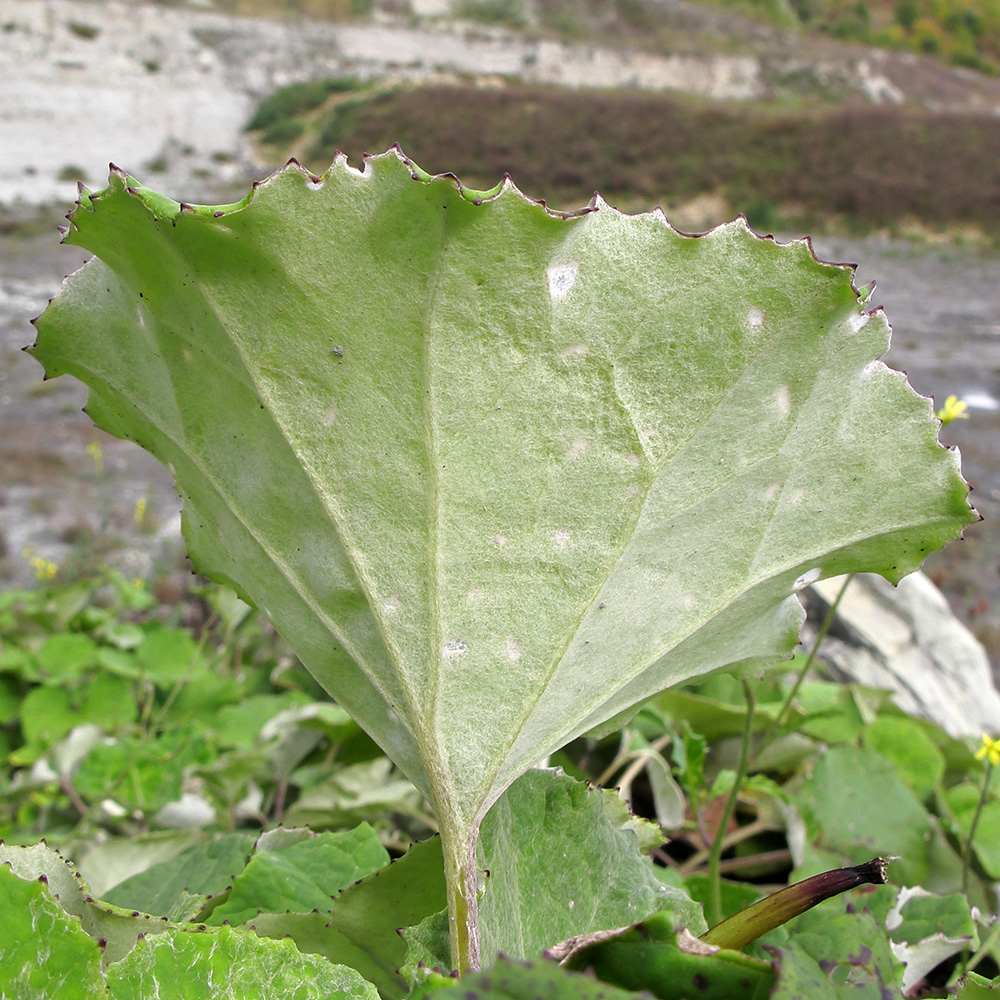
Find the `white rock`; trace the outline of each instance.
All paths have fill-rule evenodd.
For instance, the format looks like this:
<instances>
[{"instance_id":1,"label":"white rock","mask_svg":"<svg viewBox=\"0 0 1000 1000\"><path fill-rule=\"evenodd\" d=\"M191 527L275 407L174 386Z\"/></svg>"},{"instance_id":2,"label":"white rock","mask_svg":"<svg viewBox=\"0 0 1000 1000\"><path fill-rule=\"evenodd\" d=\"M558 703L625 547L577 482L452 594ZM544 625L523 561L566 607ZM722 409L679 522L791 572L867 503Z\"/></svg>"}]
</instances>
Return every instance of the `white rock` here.
<instances>
[{"instance_id":1,"label":"white rock","mask_svg":"<svg viewBox=\"0 0 1000 1000\"><path fill-rule=\"evenodd\" d=\"M922 572L906 576L896 587L874 574L857 574L839 604L836 625L824 643L821 655L837 676L872 687L892 690L894 702L907 713L935 721L953 737L1000 733L1000 697L994 685L990 663L983 646L952 613L943 595ZM834 578L814 584L812 589L828 607L838 594L844 578Z\"/></svg>"}]
</instances>

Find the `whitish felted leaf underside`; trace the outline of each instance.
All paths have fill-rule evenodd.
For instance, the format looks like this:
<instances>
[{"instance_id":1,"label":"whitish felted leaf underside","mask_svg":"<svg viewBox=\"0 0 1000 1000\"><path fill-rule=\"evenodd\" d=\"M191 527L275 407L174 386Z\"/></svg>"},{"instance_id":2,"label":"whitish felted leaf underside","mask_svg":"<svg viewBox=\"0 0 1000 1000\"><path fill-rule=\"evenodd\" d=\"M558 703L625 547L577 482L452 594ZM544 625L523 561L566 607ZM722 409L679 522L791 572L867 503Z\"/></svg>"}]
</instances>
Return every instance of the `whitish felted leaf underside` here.
<instances>
[{"instance_id":1,"label":"whitish felted leaf underside","mask_svg":"<svg viewBox=\"0 0 1000 1000\"><path fill-rule=\"evenodd\" d=\"M789 653L802 616L795 592L817 577L868 569L898 580L973 520L956 455L939 446L929 403L880 362L890 331L881 312L865 313L848 266L819 263L804 240L784 246L754 236L740 219L699 237L680 235L656 212L629 218L598 200L586 214L556 216L506 183L486 198L472 198L451 178L429 178L392 150L355 170L340 158L318 184L294 164L257 186L244 202L217 211L183 208L113 172L109 189L81 200L68 238L99 257L70 278L41 321L35 353L51 377L68 371L91 387L88 410L99 425L152 451L172 470L185 502L185 531L195 566L238 587L270 616L308 667L439 807L447 799L471 823L520 772L569 739L673 683L731 664L759 666Z\"/></svg>"}]
</instances>

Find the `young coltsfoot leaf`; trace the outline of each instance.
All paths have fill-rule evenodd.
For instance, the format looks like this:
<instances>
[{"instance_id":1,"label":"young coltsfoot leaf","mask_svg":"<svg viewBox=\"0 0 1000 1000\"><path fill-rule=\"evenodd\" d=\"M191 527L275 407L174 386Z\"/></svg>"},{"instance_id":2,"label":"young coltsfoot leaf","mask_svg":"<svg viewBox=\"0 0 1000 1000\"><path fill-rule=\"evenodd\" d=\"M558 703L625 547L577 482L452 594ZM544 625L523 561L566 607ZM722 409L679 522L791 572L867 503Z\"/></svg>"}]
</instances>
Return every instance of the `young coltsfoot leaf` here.
<instances>
[{"instance_id":1,"label":"young coltsfoot leaf","mask_svg":"<svg viewBox=\"0 0 1000 1000\"><path fill-rule=\"evenodd\" d=\"M797 927L793 938L780 948L768 949L774 956L777 979L770 1000L880 1000L901 995L902 963L893 955L887 935L870 914L865 912L845 912L838 917L818 919L802 932Z\"/></svg>"},{"instance_id":2,"label":"young coltsfoot leaf","mask_svg":"<svg viewBox=\"0 0 1000 1000\"><path fill-rule=\"evenodd\" d=\"M352 883L378 870L389 861L389 855L368 823L354 829L311 835L293 844L277 849L257 849L244 870L235 877L228 899L212 911L205 923L217 926L225 922L237 925L252 919L260 912L270 913L326 911L332 907L334 895Z\"/></svg>"},{"instance_id":3,"label":"young coltsfoot leaf","mask_svg":"<svg viewBox=\"0 0 1000 1000\"><path fill-rule=\"evenodd\" d=\"M404 856L347 888L336 897L329 912L305 914L261 914L253 919L252 925L258 934L278 938L290 936L301 952L322 954L332 962L355 968L378 988L383 1000L398 1000L406 994L407 980L399 971L406 957L406 947L400 931L443 909L446 905L440 838L436 837L411 846Z\"/></svg>"},{"instance_id":4,"label":"young coltsfoot leaf","mask_svg":"<svg viewBox=\"0 0 1000 1000\"><path fill-rule=\"evenodd\" d=\"M671 909L679 922L699 933L706 928L702 911L683 890L664 884L656 875L651 859L641 854L637 835L627 827L628 817L618 812L618 822L609 817L604 799L617 793L587 786L557 770L532 769L511 786L484 821L480 837L480 867L489 871L480 905L481 945L484 964L490 964L500 951L513 958L533 958L559 941L596 929L631 925L657 911Z\"/></svg>"},{"instance_id":5,"label":"young coltsfoot leaf","mask_svg":"<svg viewBox=\"0 0 1000 1000\"><path fill-rule=\"evenodd\" d=\"M164 919L125 910L93 898L86 883L62 857L43 843L22 847L0 843L0 867L6 867L22 880L37 880L44 884L50 896L68 914L79 919L79 925L93 940L102 942L101 957L104 965L118 961L129 953L142 936L152 937L169 929L171 925Z\"/></svg>"},{"instance_id":6,"label":"young coltsfoot leaf","mask_svg":"<svg viewBox=\"0 0 1000 1000\"><path fill-rule=\"evenodd\" d=\"M42 881L21 879L5 864L0 864L0 995L7 1000L35 1000L40 997L58 997L67 1000L94 1000L104 994L101 966L102 950L97 941L86 933L78 920L64 910Z\"/></svg>"},{"instance_id":7,"label":"young coltsfoot leaf","mask_svg":"<svg viewBox=\"0 0 1000 1000\"><path fill-rule=\"evenodd\" d=\"M436 975L430 977L427 986L414 992L411 1000L512 1000L648 1000L649 993L628 991L598 980L591 976L569 971L549 961L524 962L501 957L493 968L465 977L459 982Z\"/></svg>"},{"instance_id":8,"label":"young coltsfoot leaf","mask_svg":"<svg viewBox=\"0 0 1000 1000\"><path fill-rule=\"evenodd\" d=\"M250 997L265 997L269 1000L380 1000L377 990L354 970L332 964L320 956L300 954L291 940L278 941L257 937L251 930L239 930L227 926L213 931L176 929L139 942L132 954L107 970L108 1000L143 1000L154 997L182 997L186 1000L245 1000Z\"/></svg>"},{"instance_id":9,"label":"young coltsfoot leaf","mask_svg":"<svg viewBox=\"0 0 1000 1000\"><path fill-rule=\"evenodd\" d=\"M811 851L818 849L836 853L842 858L859 864L875 853L899 857L893 864L893 879L905 885L922 885L936 892L956 891L961 883L961 862L944 838L937 818L928 813L885 758L867 749L843 746L834 748L803 769L806 775L791 797L805 820L809 834L805 858L812 869ZM820 869L832 867L825 859L817 859Z\"/></svg>"},{"instance_id":10,"label":"young coltsfoot leaf","mask_svg":"<svg viewBox=\"0 0 1000 1000\"><path fill-rule=\"evenodd\" d=\"M185 894L204 896L214 895L229 888L238 874L243 871L256 838L252 833L235 833L220 837L210 843L193 845L170 859L156 863L117 884L101 896L104 900L122 908L136 910L148 914L167 917Z\"/></svg>"}]
</instances>

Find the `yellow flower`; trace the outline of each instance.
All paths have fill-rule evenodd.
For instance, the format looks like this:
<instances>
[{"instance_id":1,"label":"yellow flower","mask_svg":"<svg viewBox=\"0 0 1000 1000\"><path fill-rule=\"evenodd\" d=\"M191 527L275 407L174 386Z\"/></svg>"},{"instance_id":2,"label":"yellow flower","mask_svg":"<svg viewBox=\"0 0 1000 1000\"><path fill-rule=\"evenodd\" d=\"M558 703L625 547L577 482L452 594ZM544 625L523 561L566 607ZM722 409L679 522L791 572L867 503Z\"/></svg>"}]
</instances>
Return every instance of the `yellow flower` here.
<instances>
[{"instance_id":1,"label":"yellow flower","mask_svg":"<svg viewBox=\"0 0 1000 1000\"><path fill-rule=\"evenodd\" d=\"M981 745L975 754L975 759L980 760L988 758L990 766L997 766L1000 762L1000 738L993 739L986 735L983 735Z\"/></svg>"},{"instance_id":2,"label":"yellow flower","mask_svg":"<svg viewBox=\"0 0 1000 1000\"><path fill-rule=\"evenodd\" d=\"M58 566L52 561L36 556L30 558L29 562L33 569L36 577L39 581L52 580L56 575L58 571Z\"/></svg>"},{"instance_id":3,"label":"yellow flower","mask_svg":"<svg viewBox=\"0 0 1000 1000\"><path fill-rule=\"evenodd\" d=\"M145 498L140 498L136 501L134 515L135 524L142 525L145 517L147 506L147 502Z\"/></svg>"},{"instance_id":4,"label":"yellow flower","mask_svg":"<svg viewBox=\"0 0 1000 1000\"><path fill-rule=\"evenodd\" d=\"M963 400L959 400L956 395L949 395L946 400L943 407L937 411L935 415L939 418L944 426L956 419L968 419L968 414L965 412L969 405Z\"/></svg>"},{"instance_id":5,"label":"yellow flower","mask_svg":"<svg viewBox=\"0 0 1000 1000\"><path fill-rule=\"evenodd\" d=\"M102 447L99 441L94 438L87 446L86 450L93 460L95 468L98 474L103 473L103 452Z\"/></svg>"}]
</instances>

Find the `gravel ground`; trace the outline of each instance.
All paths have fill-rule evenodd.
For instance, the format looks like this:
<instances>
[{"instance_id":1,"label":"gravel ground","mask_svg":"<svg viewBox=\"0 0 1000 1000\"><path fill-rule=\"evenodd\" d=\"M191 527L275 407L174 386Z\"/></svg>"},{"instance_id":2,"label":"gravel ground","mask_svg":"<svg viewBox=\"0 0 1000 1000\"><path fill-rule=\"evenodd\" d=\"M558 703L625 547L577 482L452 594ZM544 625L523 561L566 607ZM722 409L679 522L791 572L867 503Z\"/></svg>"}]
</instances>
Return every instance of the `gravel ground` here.
<instances>
[{"instance_id":1,"label":"gravel ground","mask_svg":"<svg viewBox=\"0 0 1000 1000\"><path fill-rule=\"evenodd\" d=\"M169 475L156 461L133 445L97 432L82 411L86 390L68 378L42 383L40 366L20 349L35 338L29 320L40 313L64 276L82 263L86 256L80 249L60 246L54 228L58 212L18 226L0 227L0 587L32 580L31 554L64 566L83 568L110 561L131 575L172 577L183 563L178 504ZM967 530L966 539L931 558L926 568L947 593L955 609L985 642L997 664L1000 654L1000 362L1000 254L957 248L929 248L871 237L862 240L816 239L815 250L823 259L860 262L857 283L878 280L874 301L884 305L895 332L887 363L906 371L915 389L940 401L953 392L969 401L971 419L958 421L943 430L941 439L962 449L965 474L974 487L972 499L985 520ZM142 524L136 522L136 503L147 502Z\"/></svg>"}]
</instances>

